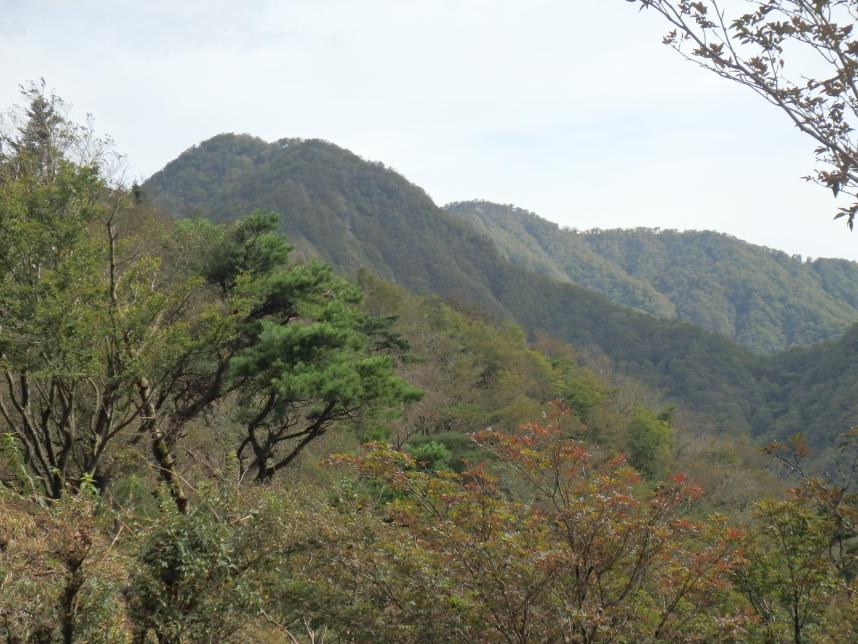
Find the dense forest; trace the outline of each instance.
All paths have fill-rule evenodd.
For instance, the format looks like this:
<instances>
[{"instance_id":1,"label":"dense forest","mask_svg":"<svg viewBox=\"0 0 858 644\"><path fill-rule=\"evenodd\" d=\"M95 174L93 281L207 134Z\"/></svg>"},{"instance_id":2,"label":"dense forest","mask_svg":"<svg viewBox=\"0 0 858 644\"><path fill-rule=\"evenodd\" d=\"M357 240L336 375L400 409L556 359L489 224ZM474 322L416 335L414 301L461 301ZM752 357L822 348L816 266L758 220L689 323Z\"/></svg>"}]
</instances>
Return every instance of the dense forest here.
<instances>
[{"instance_id":1,"label":"dense forest","mask_svg":"<svg viewBox=\"0 0 858 644\"><path fill-rule=\"evenodd\" d=\"M521 324L531 337L545 332L590 353L602 354L616 369L663 393L672 404L688 407L702 415L723 432L747 432L766 438L786 438L801 431L815 447L832 446L837 435L849 429L858 405L858 398L848 395L858 382L846 367L855 356L850 333L821 345L762 357L724 336L680 319L656 317L615 304L599 292L608 284L623 284L646 301L680 307L642 279L621 280L626 273L609 251L600 256L598 239L613 233L593 233L594 241L583 245L589 234L568 233L521 211L515 214L534 228L554 230L555 237L542 236L548 248L561 248L564 234L584 249L575 268L603 285L580 286L511 256L497 235L451 214L469 207L465 204L440 210L423 191L396 173L327 142L286 140L270 144L246 135L219 135L185 152L145 183L142 190L154 203L181 217L204 213L219 222L259 207L282 213L281 228L306 257L319 257L347 276L366 268L415 292L438 294L457 305ZM814 270L794 259L708 233L681 235L628 232L631 239L687 238L682 251L676 251L676 270L653 271L666 280L682 269L682 257L698 254L709 258L698 262L701 273L714 274L710 252L695 251L695 239L710 239L725 256L735 247L756 261L754 271L730 273L741 288L723 281L710 291L738 298L742 292L759 292L742 304L746 319L767 320L773 307L789 308L776 329L761 322L753 333L782 333L788 321L796 318L807 328L828 309L811 305L805 317L790 298L803 299L802 283L815 283L805 274ZM483 222L490 220L524 245L529 236L508 226L509 209L484 206ZM829 282L845 290L851 262L815 262L828 270ZM802 404L812 377L815 414ZM787 279L778 258L798 276ZM835 298L816 285L817 298ZM661 263L669 252L650 253ZM779 288L760 288L767 279Z\"/></svg>"},{"instance_id":2,"label":"dense forest","mask_svg":"<svg viewBox=\"0 0 858 644\"><path fill-rule=\"evenodd\" d=\"M857 330L825 343L764 357L690 322L647 315L535 265L520 265L494 237L451 215L396 173L325 142L290 139L270 144L248 136L220 135L188 151L140 187L115 181L110 147L69 120L62 101L37 85L25 90L17 122L0 143L0 428L0 638L7 642L410 642L849 641L858 625L855 578L856 505L847 474L858 458L855 437L845 433L855 406ZM591 265L619 284L629 272L593 246ZM641 277L640 297L678 306ZM816 471L840 465L848 478L821 478ZM806 437L774 443L801 428Z\"/></svg>"},{"instance_id":3,"label":"dense forest","mask_svg":"<svg viewBox=\"0 0 858 644\"><path fill-rule=\"evenodd\" d=\"M467 222L493 240L501 256L519 266L593 289L618 303L661 317L675 317L732 338L753 351L768 353L838 337L858 319L858 263L828 258L806 259L747 243L722 233L649 229L580 231L562 228L523 209L480 201L449 204L445 210Z\"/></svg>"},{"instance_id":4,"label":"dense forest","mask_svg":"<svg viewBox=\"0 0 858 644\"><path fill-rule=\"evenodd\" d=\"M324 140L285 138L270 143L247 134L219 134L183 152L147 180L131 181L111 139L97 136L92 117L80 124L43 80L20 86L19 103L0 115L0 643L434 643L858 642L858 263L787 255L712 231L565 229L517 207L482 200L438 205L404 176ZM86 25L99 54L112 54L125 77L110 84L112 105L142 97L135 50L158 43L162 66L147 60L145 70L180 121L179 101L203 136L203 110L263 103L281 122L301 113L288 111L253 79L276 80L304 110L332 107L371 137L394 135L389 109L436 136L448 115L414 110L421 95L397 71L439 94L428 72L438 40L430 12L417 22L432 40L418 41L419 57L395 61L416 33L365 5L351 13L309 10L281 33L280 14L266 10L264 29L254 29L253 11L220 9L235 23L199 21L192 9L167 30L143 13L129 21L128 6L102 22L100 9L61 13L35 56L13 7L12 60L44 65ZM851 231L858 216L858 4L853 0L629 0L620 4L666 28L662 44L722 79L753 93L813 145L816 165L805 179L825 189L834 217ZM654 102L626 83L635 41L621 27L575 51L590 69L605 44L621 73L550 77L550 92L537 92L544 53L558 61L573 30L531 31L523 20L504 33L522 37L497 58L482 11L454 60L497 109L502 97L529 118L547 97L567 110L555 80L573 80L597 101L575 96L575 117L599 146L622 136L622 155L651 140L628 135L640 126L614 96L686 135L673 161L734 159L754 146L741 136L723 142L733 157L689 137L731 111L695 105L694 87ZM552 175L539 132L554 134L550 154L571 154L557 117L546 128L521 128L502 110L472 132L496 153L511 140L544 153L512 168ZM581 147L576 171L631 192L635 185L616 156L603 166ZM296 76L271 52L295 51L289 63L323 81L296 84ZM190 39L181 26L221 25L215 40ZM338 35L358 33L382 55L366 57ZM767 199L775 188L752 165L775 155L750 158L750 176ZM98 77L107 68L72 57L64 64ZM324 65L326 51L358 82L348 84ZM216 74L218 105L204 99L211 74ZM172 140L158 117L147 137ZM574 7L589 30L596 6ZM693 166L714 187L713 164ZM272 131L253 110L252 130ZM297 49L267 48L269 42L299 42ZM264 75L254 76L246 63L256 61Z\"/></svg>"}]
</instances>

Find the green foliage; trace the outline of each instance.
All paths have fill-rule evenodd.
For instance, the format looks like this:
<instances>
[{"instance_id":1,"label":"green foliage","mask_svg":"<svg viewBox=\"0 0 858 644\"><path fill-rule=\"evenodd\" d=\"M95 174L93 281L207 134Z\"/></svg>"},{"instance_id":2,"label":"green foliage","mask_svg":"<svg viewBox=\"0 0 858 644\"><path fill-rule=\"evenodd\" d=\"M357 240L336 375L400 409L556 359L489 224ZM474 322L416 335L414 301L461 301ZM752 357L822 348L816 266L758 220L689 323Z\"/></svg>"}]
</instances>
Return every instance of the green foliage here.
<instances>
[{"instance_id":1,"label":"green foliage","mask_svg":"<svg viewBox=\"0 0 858 644\"><path fill-rule=\"evenodd\" d=\"M286 140L271 144L247 136L221 135L190 149L146 182L144 189L154 201L180 216L202 211L219 220L260 206L284 213L282 226L301 253L322 256L339 272L349 274L364 266L414 292L433 292L464 310L480 310L499 320L514 319L532 339L542 333L605 356L613 371L642 382L671 401L691 408L724 432L783 437L804 430L814 445L825 446L850 426L858 408L858 396L850 395L853 379L839 368L853 356L851 345L824 348L826 369L818 369L818 350L794 351L772 357L757 356L723 336L703 331L700 326L729 334L751 347L766 351L834 336L852 320L858 305L854 264L832 260L803 261L715 234L644 231L578 233L561 230L527 213L484 203L454 205L442 211L419 189L391 171L322 141ZM456 413L474 412L470 422L477 426L495 422L464 402ZM660 319L614 304L607 297L647 312L692 320ZM797 399L808 397L816 413L803 413ZM590 394L579 388L579 404L584 415ZM805 396L802 379L813 379L813 394ZM602 296L577 284L602 291Z\"/></svg>"},{"instance_id":2,"label":"green foliage","mask_svg":"<svg viewBox=\"0 0 858 644\"><path fill-rule=\"evenodd\" d=\"M408 454L413 458L418 467L426 471L436 471L448 469L451 456L451 453L444 443L437 440L432 440L425 437L417 437L409 443L406 449Z\"/></svg>"},{"instance_id":3,"label":"green foliage","mask_svg":"<svg viewBox=\"0 0 858 644\"><path fill-rule=\"evenodd\" d=\"M0 417L15 437L30 475L45 493L57 499L67 489L75 490L87 477L104 480L109 469L108 443L139 418L136 385L148 375L156 379L163 355L173 352L182 331L177 323L188 288L183 280L166 283L157 257L140 237L136 244L119 232L132 208L125 190L109 186L107 153L76 126L66 120L61 101L37 87L23 93L30 103L23 113L25 123L16 134L6 135L0 155L0 276L0 369L4 373L0 394ZM143 220L147 213L134 212Z\"/></svg>"},{"instance_id":4,"label":"green foliage","mask_svg":"<svg viewBox=\"0 0 858 644\"><path fill-rule=\"evenodd\" d=\"M231 317L232 329L220 333L220 344L206 349L219 355L203 358L215 362L219 381L212 400L233 392L237 394L236 416L246 425L246 433L237 450L244 474L249 471L262 483L290 464L307 445L325 434L332 425L343 421L375 423L395 415L403 403L418 399L421 392L394 376L392 355L406 347L389 332L390 321L369 316L360 309L361 291L353 284L334 275L329 267L319 263L287 264L289 248L275 230L278 216L256 211L248 218L221 227L201 221L181 225L182 232L197 240L191 247L214 246L215 253L205 252L200 259L202 276L219 291L222 309L235 312Z\"/></svg>"},{"instance_id":5,"label":"green foliage","mask_svg":"<svg viewBox=\"0 0 858 644\"><path fill-rule=\"evenodd\" d=\"M192 641L209 641L230 636L258 618L277 593L288 587L292 577L291 559L296 552L312 548L313 538L296 524L302 515L302 508L267 493L242 495L237 488L220 483L220 487L204 491L187 515L166 507L164 515L141 526L146 534L132 563L128 589L130 619L138 632L155 632L159 641L179 642Z\"/></svg>"},{"instance_id":6,"label":"green foliage","mask_svg":"<svg viewBox=\"0 0 858 644\"><path fill-rule=\"evenodd\" d=\"M629 457L631 464L637 469L650 477L657 478L664 476L666 467L672 458L671 450L673 442L673 436L671 428L667 420L646 409L638 409L627 426Z\"/></svg>"},{"instance_id":7,"label":"green foliage","mask_svg":"<svg viewBox=\"0 0 858 644\"><path fill-rule=\"evenodd\" d=\"M837 572L830 558L832 520L818 515L812 508L795 501L764 502L759 505L756 516L761 528L747 546L746 564L734 571L737 586L746 597L760 620L760 630L767 639L781 641L813 641L823 632L826 619L830 617L829 604L837 591Z\"/></svg>"},{"instance_id":8,"label":"green foliage","mask_svg":"<svg viewBox=\"0 0 858 644\"><path fill-rule=\"evenodd\" d=\"M198 231L211 245L207 248L203 257L205 262L204 273L206 279L220 286L225 293L236 287L236 280L243 276L257 277L269 274L273 269L286 263L291 248L281 236L271 234L277 227L280 218L277 214L257 210L230 228L214 228L207 232ZM198 221L195 226L201 227L205 225Z\"/></svg>"},{"instance_id":9,"label":"green foliage","mask_svg":"<svg viewBox=\"0 0 858 644\"><path fill-rule=\"evenodd\" d=\"M545 354L539 344L531 347L520 327L508 323L497 324L462 313L432 297L410 295L405 291L364 273L361 282L366 291L366 306L376 317L387 316L394 318L393 329L409 342L409 352L397 369L402 377L428 392L422 401L406 409L402 419L395 423L398 444L445 435L455 456L453 463L459 462L474 448L466 441L459 443L454 436L490 426L509 431L540 413L549 400L561 398L578 412L580 421L585 419L589 411L607 401L609 386L578 364L574 351L561 342L545 340L544 345L556 345L558 352L550 356Z\"/></svg>"},{"instance_id":10,"label":"green foliage","mask_svg":"<svg viewBox=\"0 0 858 644\"><path fill-rule=\"evenodd\" d=\"M266 482L333 426L365 417L379 422L396 415L402 404L421 395L393 374L393 355L406 347L389 329L390 321L371 317L360 310L361 291L320 263L289 264L290 247L276 229L280 216L260 210L226 226L199 220L174 224L151 212L134 192L109 184L106 159L94 153L82 160L74 157L76 149L95 149L81 131L66 121L59 100L37 88L25 95L31 100L22 129L5 137L0 156L0 303L3 321L0 327L0 420L16 441L28 478L53 499L93 484L105 490L120 464L118 443L129 435L149 437L154 462L182 510L187 504L172 449L185 428L228 398L237 401L233 415L246 430L233 449L259 482Z\"/></svg>"},{"instance_id":11,"label":"green foliage","mask_svg":"<svg viewBox=\"0 0 858 644\"><path fill-rule=\"evenodd\" d=\"M479 463L487 458L487 454L476 446L467 434L456 432L442 432L429 436L421 435L411 436L404 448L418 463L424 460L432 466L428 469L436 470L448 468L456 473L462 473L475 463Z\"/></svg>"},{"instance_id":12,"label":"green foliage","mask_svg":"<svg viewBox=\"0 0 858 644\"><path fill-rule=\"evenodd\" d=\"M731 338L754 351L766 353L834 338L856 320L858 265L844 260L817 259L813 261L747 243L721 233L650 229L577 231L562 228L527 211L509 206L477 201L449 204L445 210L480 230L495 243L500 254L513 264L600 292L615 302L659 317L678 318Z\"/></svg>"},{"instance_id":13,"label":"green foliage","mask_svg":"<svg viewBox=\"0 0 858 644\"><path fill-rule=\"evenodd\" d=\"M604 405L613 394L604 379L600 379L594 372L581 366L579 359L570 347L547 336L542 336L535 344L535 348L541 351L549 361L553 372L553 387L556 392L556 397L562 400L585 425L594 421L593 412Z\"/></svg>"}]
</instances>

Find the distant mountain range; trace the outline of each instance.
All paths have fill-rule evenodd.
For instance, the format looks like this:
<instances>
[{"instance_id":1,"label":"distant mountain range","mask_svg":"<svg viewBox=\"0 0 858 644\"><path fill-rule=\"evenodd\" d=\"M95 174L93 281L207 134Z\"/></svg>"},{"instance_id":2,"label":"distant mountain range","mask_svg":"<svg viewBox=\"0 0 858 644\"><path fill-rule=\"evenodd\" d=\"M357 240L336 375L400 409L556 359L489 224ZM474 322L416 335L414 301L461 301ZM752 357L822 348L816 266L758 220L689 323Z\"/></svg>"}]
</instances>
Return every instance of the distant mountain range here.
<instances>
[{"instance_id":1,"label":"distant mountain range","mask_svg":"<svg viewBox=\"0 0 858 644\"><path fill-rule=\"evenodd\" d=\"M347 275L364 267L415 292L432 292L499 319L513 319L530 332L544 331L576 345L599 349L620 369L711 418L720 427L772 437L803 431L817 444L831 444L834 435L850 427L858 406L858 329L826 343L764 357L749 350L767 351L839 336L858 315L858 264L833 259L808 263L716 233L680 233L645 230L581 233L566 231L523 210L481 202L460 203L439 209L424 192L391 170L331 144L316 140L286 139L271 143L246 135L219 135L186 151L143 184L144 193L175 216L204 216L225 221L258 208L278 211L299 256L317 256Z\"/></svg>"},{"instance_id":2,"label":"distant mountain range","mask_svg":"<svg viewBox=\"0 0 858 644\"><path fill-rule=\"evenodd\" d=\"M840 335L858 319L858 263L837 259L808 261L715 232L647 229L579 231L564 229L523 209L479 201L450 204L444 208L490 238L503 257L515 265L596 290L615 302L661 317L676 317L729 337L757 352L773 352L795 346L805 346Z\"/></svg>"}]
</instances>

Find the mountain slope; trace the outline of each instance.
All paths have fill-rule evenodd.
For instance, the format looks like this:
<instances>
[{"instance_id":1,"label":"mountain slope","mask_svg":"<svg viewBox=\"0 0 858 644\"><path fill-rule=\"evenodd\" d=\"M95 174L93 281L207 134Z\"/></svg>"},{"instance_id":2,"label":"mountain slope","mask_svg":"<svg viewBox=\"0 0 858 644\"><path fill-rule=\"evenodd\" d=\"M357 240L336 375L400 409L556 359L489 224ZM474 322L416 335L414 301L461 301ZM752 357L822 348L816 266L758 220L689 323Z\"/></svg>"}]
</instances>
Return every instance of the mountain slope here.
<instances>
[{"instance_id":1,"label":"mountain slope","mask_svg":"<svg viewBox=\"0 0 858 644\"><path fill-rule=\"evenodd\" d=\"M283 214L283 229L304 251L316 254L342 272L351 274L364 265L414 291L436 293L503 318L513 318L531 332L544 331L577 345L595 347L608 356L619 369L665 392L667 396L708 415L722 428L760 433L796 431L797 427L779 403L789 400L791 379L778 380L777 368L723 337L676 319L660 319L619 306L591 290L516 266L499 255L492 240L437 207L424 192L395 173L326 142L290 139L269 144L248 136L222 135L188 150L145 183L144 190L154 201L178 215L203 213L215 219L233 218L256 208L272 209ZM802 427L823 443L835 428L813 424ZM854 409L851 405L842 415L840 426Z\"/></svg>"},{"instance_id":2,"label":"mountain slope","mask_svg":"<svg viewBox=\"0 0 858 644\"><path fill-rule=\"evenodd\" d=\"M614 262L600 256L592 250L584 238L572 231L562 230L555 224L518 208L479 201L453 203L444 207L445 211L461 219L492 240L501 256L515 265L527 270L543 274L557 280L582 285L604 294L617 303L660 317L676 317L676 308L670 300L647 282L636 278Z\"/></svg>"},{"instance_id":3,"label":"mountain slope","mask_svg":"<svg viewBox=\"0 0 858 644\"><path fill-rule=\"evenodd\" d=\"M437 292L471 302L497 315L505 312L486 283L474 277L489 270L479 263L495 256L491 244L458 220L441 214L423 191L379 164L368 163L351 153L321 141L283 140L272 144L244 135L221 135L190 149L146 182L144 189L166 210L180 216L202 214L217 221L237 217L259 207L281 213L283 230L300 251L320 257L341 272L352 274L366 265L385 278L401 282L412 290Z\"/></svg>"},{"instance_id":4,"label":"mountain slope","mask_svg":"<svg viewBox=\"0 0 858 644\"><path fill-rule=\"evenodd\" d=\"M451 204L445 210L485 233L495 243L500 254L512 262L593 289L608 296L612 301L663 317L676 317L733 338L753 351L770 352L834 338L858 319L858 264L842 260L819 259L811 262L712 231L688 232L649 229L576 231L564 229L523 209L476 201Z\"/></svg>"}]
</instances>

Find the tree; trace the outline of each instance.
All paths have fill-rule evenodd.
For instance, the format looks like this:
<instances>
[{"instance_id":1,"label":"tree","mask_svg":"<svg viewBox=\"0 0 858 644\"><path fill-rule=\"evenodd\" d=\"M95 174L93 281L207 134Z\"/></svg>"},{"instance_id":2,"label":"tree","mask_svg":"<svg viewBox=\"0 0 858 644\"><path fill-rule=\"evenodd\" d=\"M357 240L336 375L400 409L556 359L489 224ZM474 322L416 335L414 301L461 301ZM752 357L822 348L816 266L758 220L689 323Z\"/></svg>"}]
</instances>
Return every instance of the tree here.
<instances>
[{"instance_id":1,"label":"tree","mask_svg":"<svg viewBox=\"0 0 858 644\"><path fill-rule=\"evenodd\" d=\"M794 642L808 641L819 632L826 632L833 640L853 638L858 618L856 610L856 536L858 532L858 498L853 491L858 470L858 430L854 429L840 436L839 444L827 456L824 471L818 473L807 461L809 451L800 434L787 443L772 442L764 450L781 465L785 476L798 483L784 502L760 502L755 512L758 528L747 545L745 564L735 570L736 586L747 598L759 618L767 637L792 638Z\"/></svg>"},{"instance_id":2,"label":"tree","mask_svg":"<svg viewBox=\"0 0 858 644\"><path fill-rule=\"evenodd\" d=\"M360 308L361 292L357 286L332 274L330 267L316 263L288 265L288 246L275 231L280 220L276 214L258 212L226 228L202 222L191 224L209 240L202 272L208 283L217 287L224 311L242 311L235 319L235 328L206 358L223 377L222 382L202 383L202 387L192 387L208 393L190 403L190 409L233 391L238 395L238 415L246 432L236 452L244 474L251 471L257 482L266 482L295 459L306 446L324 434L333 423L398 408L401 403L418 399L421 393L394 376L392 358L384 353L406 347L389 328L392 321L366 315Z\"/></svg>"},{"instance_id":3,"label":"tree","mask_svg":"<svg viewBox=\"0 0 858 644\"><path fill-rule=\"evenodd\" d=\"M0 285L0 417L20 456L26 482L54 499L92 479L103 489L109 480L116 443L133 446L148 435L155 467L166 483L181 511L188 505L171 451L189 423L206 415L221 400L233 404L247 437L236 449L242 463L250 450L256 481L266 482L337 421L354 419L361 413L396 411L401 403L419 397L419 392L395 377L389 352L404 349L387 322L360 312L360 290L321 264L290 264L286 241L276 233L278 215L258 212L225 228L201 221L174 224L152 212L141 195L110 183L109 160L88 137L90 132L67 121L59 98L45 94L43 85L25 91L30 106L19 113L21 125L6 133L0 155ZM291 439L293 445L275 461L279 451Z\"/></svg>"},{"instance_id":4,"label":"tree","mask_svg":"<svg viewBox=\"0 0 858 644\"><path fill-rule=\"evenodd\" d=\"M645 409L637 409L627 428L630 463L649 477L654 478L664 474L665 467L671 456L671 448L673 440L672 430L666 418Z\"/></svg>"},{"instance_id":5,"label":"tree","mask_svg":"<svg viewBox=\"0 0 858 644\"><path fill-rule=\"evenodd\" d=\"M169 349L185 304L187 284L168 285L159 270L157 258L143 253L120 230L131 213L126 192L119 186L110 186L110 151L104 142L93 138L91 130L69 122L62 99L45 93L44 83L21 90L29 106L12 114L15 125L4 132L0 149L0 361L4 382L0 390L0 417L21 448L23 461L45 494L56 499L67 489L76 490L85 479L104 479L106 451L118 434L137 424L140 434L150 434L161 472L182 500L175 471L161 432L146 409L150 401L147 374L162 354L152 348Z\"/></svg>"},{"instance_id":6,"label":"tree","mask_svg":"<svg viewBox=\"0 0 858 644\"><path fill-rule=\"evenodd\" d=\"M765 451L783 467L784 476L798 483L791 495L805 506L814 508L817 514L830 519L828 535L830 559L841 577L849 580L858 578L858 547L855 542L858 535L858 495L853 491L858 481L858 428L854 428L840 436L837 444L825 460L826 466L821 472L808 462L809 450L802 435L796 435L787 443L773 442L767 445Z\"/></svg>"},{"instance_id":7,"label":"tree","mask_svg":"<svg viewBox=\"0 0 858 644\"><path fill-rule=\"evenodd\" d=\"M450 607L441 618L461 641L577 641L717 639L739 626L721 603L730 595L725 576L737 563L739 532L725 528L720 521L693 521L685 511L701 492L683 476L676 476L651 490L641 490L642 479L620 457L600 463L581 441L566 437L563 419L569 412L559 405L545 423L525 425L517 435L484 430L471 438L495 458L493 468L477 467L462 474L426 472L412 457L376 443L365 456L336 458L388 487L390 502L385 509L391 522L404 528L410 537L396 539L406 547L392 556L396 559L431 560L449 578L443 582L424 572L411 578L404 589L386 581L377 568L366 567L362 572L373 583L386 587L396 606L411 607L398 593L411 593L414 584L425 583L425 592ZM724 619L707 620L713 611Z\"/></svg>"},{"instance_id":8,"label":"tree","mask_svg":"<svg viewBox=\"0 0 858 644\"><path fill-rule=\"evenodd\" d=\"M854 0L746 0L747 12L729 18L718 0L627 0L662 15L672 28L663 40L685 57L720 76L744 85L784 112L793 124L815 141L819 167L809 179L831 189L836 199L842 193L851 201L839 208L835 218L845 217L851 231L858 211L858 137L854 129L858 116L858 40L853 34L854 23L858 20L858 7Z\"/></svg>"},{"instance_id":9,"label":"tree","mask_svg":"<svg viewBox=\"0 0 858 644\"><path fill-rule=\"evenodd\" d=\"M767 501L759 504L756 513L760 528L748 544L745 551L745 563L733 572L737 587L746 597L756 614L767 637L783 641L790 639L797 644L808 640L811 629L825 622L826 608L833 600L838 581L835 567L829 559L833 519L818 514L813 507L809 507L796 499L779 502Z\"/></svg>"}]
</instances>

